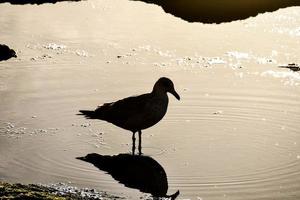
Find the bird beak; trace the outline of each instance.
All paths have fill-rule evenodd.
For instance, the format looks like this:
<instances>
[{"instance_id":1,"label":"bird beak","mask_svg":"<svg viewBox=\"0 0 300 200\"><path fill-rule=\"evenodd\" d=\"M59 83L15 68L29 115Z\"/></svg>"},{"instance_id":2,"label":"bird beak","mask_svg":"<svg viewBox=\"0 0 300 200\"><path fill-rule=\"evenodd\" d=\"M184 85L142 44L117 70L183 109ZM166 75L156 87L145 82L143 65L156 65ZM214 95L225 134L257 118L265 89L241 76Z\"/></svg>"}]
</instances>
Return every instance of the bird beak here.
<instances>
[{"instance_id":1,"label":"bird beak","mask_svg":"<svg viewBox=\"0 0 300 200\"><path fill-rule=\"evenodd\" d=\"M178 94L175 90L169 92L174 95L174 97L178 100L180 100L180 96Z\"/></svg>"}]
</instances>

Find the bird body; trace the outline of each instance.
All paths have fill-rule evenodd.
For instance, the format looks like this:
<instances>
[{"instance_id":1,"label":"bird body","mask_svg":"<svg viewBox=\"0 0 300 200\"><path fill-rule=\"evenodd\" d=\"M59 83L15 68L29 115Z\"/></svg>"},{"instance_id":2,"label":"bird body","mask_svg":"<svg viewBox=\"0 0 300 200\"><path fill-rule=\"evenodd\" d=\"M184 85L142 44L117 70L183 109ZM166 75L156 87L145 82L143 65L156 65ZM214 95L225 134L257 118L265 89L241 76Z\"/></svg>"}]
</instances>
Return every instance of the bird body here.
<instances>
[{"instance_id":1,"label":"bird body","mask_svg":"<svg viewBox=\"0 0 300 200\"><path fill-rule=\"evenodd\" d=\"M111 103L107 103L102 106L98 107L95 111L95 117L104 120L122 128L128 130L132 132L136 132L140 130L146 129L154 125L162 119L166 113L168 104L168 95L158 96L151 93L143 94L144 95L130 97Z\"/></svg>"},{"instance_id":2,"label":"bird body","mask_svg":"<svg viewBox=\"0 0 300 200\"><path fill-rule=\"evenodd\" d=\"M169 100L168 97L167 92L171 93L179 100L180 98L174 88L172 81L169 78L161 77L155 84L151 93L141 94L143 95L129 97L115 102L110 103L106 103L98 107L95 111L84 110L80 110L81 115L83 115L89 119L98 119L106 121L111 123L117 126L130 131L133 132L133 143L135 140L134 134L139 131L140 144L141 142L141 131L150 127L154 125L160 121L164 116L166 114Z\"/></svg>"}]
</instances>

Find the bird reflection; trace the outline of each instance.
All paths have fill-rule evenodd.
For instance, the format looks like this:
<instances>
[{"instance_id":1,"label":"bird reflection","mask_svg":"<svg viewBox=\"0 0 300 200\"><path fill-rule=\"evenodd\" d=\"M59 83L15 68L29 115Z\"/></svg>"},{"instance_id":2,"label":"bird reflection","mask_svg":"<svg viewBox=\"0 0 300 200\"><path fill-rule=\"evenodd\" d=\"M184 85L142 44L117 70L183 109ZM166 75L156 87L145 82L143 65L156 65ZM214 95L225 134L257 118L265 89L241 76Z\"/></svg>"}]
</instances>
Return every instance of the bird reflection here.
<instances>
[{"instance_id":1,"label":"bird reflection","mask_svg":"<svg viewBox=\"0 0 300 200\"><path fill-rule=\"evenodd\" d=\"M91 153L83 157L76 158L92 164L101 170L106 172L111 175L114 179L123 184L127 187L131 188L138 189L142 192L146 193L150 193L153 197L157 198L162 197L166 198L175 199L179 195L179 191L171 195L167 195L168 188L168 184L166 172L163 168L157 161L152 158L148 156L135 155L125 154L121 154L112 156L106 155L100 155L95 153Z\"/></svg>"}]
</instances>

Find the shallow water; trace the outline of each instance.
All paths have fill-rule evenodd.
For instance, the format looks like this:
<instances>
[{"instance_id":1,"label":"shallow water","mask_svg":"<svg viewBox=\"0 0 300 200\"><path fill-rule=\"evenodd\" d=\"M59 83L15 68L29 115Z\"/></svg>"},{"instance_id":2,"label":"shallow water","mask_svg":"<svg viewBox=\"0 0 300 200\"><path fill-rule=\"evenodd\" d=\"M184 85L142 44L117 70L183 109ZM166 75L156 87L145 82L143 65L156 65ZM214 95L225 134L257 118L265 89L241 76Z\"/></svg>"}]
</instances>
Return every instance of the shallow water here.
<instances>
[{"instance_id":1,"label":"shallow water","mask_svg":"<svg viewBox=\"0 0 300 200\"><path fill-rule=\"evenodd\" d=\"M92 109L101 104L128 96L151 91L154 82L161 76L171 77L182 100L178 101L171 96L167 115L159 124L143 131L143 152L158 162L164 169L168 177L169 188L168 195L180 190L180 199L300 199L300 73L277 67L282 64L300 63L299 52L300 7L287 8L242 21L218 25L205 25L198 23L187 23L164 13L159 6L122 0L91 0L77 3L14 6L7 4L0 4L0 41L16 50L18 58L0 63L0 180L28 183L52 183L63 182L82 187L88 187L106 191L131 199L148 198L146 194L117 183L111 176L91 165L74 158L91 153L114 155L131 152L131 133L104 122L88 120L76 115L80 109Z\"/></svg>"}]
</instances>

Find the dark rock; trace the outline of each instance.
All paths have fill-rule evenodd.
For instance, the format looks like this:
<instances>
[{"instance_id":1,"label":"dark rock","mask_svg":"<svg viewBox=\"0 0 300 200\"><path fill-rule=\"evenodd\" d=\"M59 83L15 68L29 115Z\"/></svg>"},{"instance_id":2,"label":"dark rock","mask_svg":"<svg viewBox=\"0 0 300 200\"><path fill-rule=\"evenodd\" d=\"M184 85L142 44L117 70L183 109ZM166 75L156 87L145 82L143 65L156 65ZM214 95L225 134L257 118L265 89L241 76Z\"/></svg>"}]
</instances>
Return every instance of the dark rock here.
<instances>
[{"instance_id":1,"label":"dark rock","mask_svg":"<svg viewBox=\"0 0 300 200\"><path fill-rule=\"evenodd\" d=\"M258 15L259 13L270 12L275 11L281 8L284 8L292 6L300 6L300 0L131 0L134 1L143 1L143 2L156 4L162 7L164 11L189 22L216 23L231 22L229 21L240 20L245 19L249 17Z\"/></svg>"},{"instance_id":2,"label":"dark rock","mask_svg":"<svg viewBox=\"0 0 300 200\"><path fill-rule=\"evenodd\" d=\"M291 70L295 72L299 72L300 70L300 65L299 65L295 63L291 63L291 64L280 66L278 67L282 68L286 68Z\"/></svg>"},{"instance_id":3,"label":"dark rock","mask_svg":"<svg viewBox=\"0 0 300 200\"><path fill-rule=\"evenodd\" d=\"M17 57L16 52L12 49L11 49L6 45L0 44L0 61L7 60L13 57Z\"/></svg>"},{"instance_id":4,"label":"dark rock","mask_svg":"<svg viewBox=\"0 0 300 200\"><path fill-rule=\"evenodd\" d=\"M0 3L8 3L21 5L28 4L36 4L40 5L38 4L50 3L54 4L58 2L67 1L82 1L80 0L0 0Z\"/></svg>"}]
</instances>

